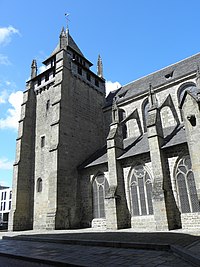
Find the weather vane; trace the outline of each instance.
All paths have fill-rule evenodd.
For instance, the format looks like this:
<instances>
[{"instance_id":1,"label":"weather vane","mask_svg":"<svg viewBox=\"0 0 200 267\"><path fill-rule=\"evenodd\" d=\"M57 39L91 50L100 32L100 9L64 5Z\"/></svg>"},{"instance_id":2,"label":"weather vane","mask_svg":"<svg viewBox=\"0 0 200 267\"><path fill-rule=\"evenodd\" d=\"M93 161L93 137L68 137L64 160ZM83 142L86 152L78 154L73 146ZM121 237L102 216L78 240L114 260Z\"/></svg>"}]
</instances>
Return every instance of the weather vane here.
<instances>
[{"instance_id":1,"label":"weather vane","mask_svg":"<svg viewBox=\"0 0 200 267\"><path fill-rule=\"evenodd\" d=\"M69 16L70 14L69 13L65 13L66 22L67 28L68 30L68 26L70 19L69 21Z\"/></svg>"}]
</instances>

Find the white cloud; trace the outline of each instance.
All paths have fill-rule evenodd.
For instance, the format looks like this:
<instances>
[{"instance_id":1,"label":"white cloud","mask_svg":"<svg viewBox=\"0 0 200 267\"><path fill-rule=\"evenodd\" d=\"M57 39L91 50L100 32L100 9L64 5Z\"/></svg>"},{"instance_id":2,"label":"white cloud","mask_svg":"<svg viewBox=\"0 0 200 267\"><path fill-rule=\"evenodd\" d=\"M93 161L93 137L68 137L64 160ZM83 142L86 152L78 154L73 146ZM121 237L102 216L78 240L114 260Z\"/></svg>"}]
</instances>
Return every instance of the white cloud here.
<instances>
[{"instance_id":1,"label":"white cloud","mask_svg":"<svg viewBox=\"0 0 200 267\"><path fill-rule=\"evenodd\" d=\"M106 94L107 96L110 92L115 90L121 87L121 84L120 83L116 81L117 82L107 81L106 82Z\"/></svg>"},{"instance_id":2,"label":"white cloud","mask_svg":"<svg viewBox=\"0 0 200 267\"><path fill-rule=\"evenodd\" d=\"M39 67L38 70L39 74L45 71L47 68L45 65L43 65Z\"/></svg>"},{"instance_id":3,"label":"white cloud","mask_svg":"<svg viewBox=\"0 0 200 267\"><path fill-rule=\"evenodd\" d=\"M2 54L0 54L0 64L3 65L11 65L10 61L9 61L8 57Z\"/></svg>"},{"instance_id":4,"label":"white cloud","mask_svg":"<svg viewBox=\"0 0 200 267\"><path fill-rule=\"evenodd\" d=\"M7 26L9 27L4 27L0 28L0 45L5 45L9 43L11 39L11 36L14 34L19 34L19 31L13 27L11 26Z\"/></svg>"},{"instance_id":5,"label":"white cloud","mask_svg":"<svg viewBox=\"0 0 200 267\"><path fill-rule=\"evenodd\" d=\"M9 159L4 158L0 158L0 170L11 170L13 167L13 162L8 160Z\"/></svg>"},{"instance_id":6,"label":"white cloud","mask_svg":"<svg viewBox=\"0 0 200 267\"><path fill-rule=\"evenodd\" d=\"M23 100L23 93L22 91L18 91L14 93L11 93L8 99L8 102L11 104L12 108L9 108L7 111L7 117L5 118L1 118L0 121L0 129L10 128L13 129L17 130L18 126L18 122L20 118L21 109L21 105Z\"/></svg>"},{"instance_id":7,"label":"white cloud","mask_svg":"<svg viewBox=\"0 0 200 267\"><path fill-rule=\"evenodd\" d=\"M5 103L6 103L6 102L8 95L6 90L3 90L0 94L0 104Z\"/></svg>"}]
</instances>

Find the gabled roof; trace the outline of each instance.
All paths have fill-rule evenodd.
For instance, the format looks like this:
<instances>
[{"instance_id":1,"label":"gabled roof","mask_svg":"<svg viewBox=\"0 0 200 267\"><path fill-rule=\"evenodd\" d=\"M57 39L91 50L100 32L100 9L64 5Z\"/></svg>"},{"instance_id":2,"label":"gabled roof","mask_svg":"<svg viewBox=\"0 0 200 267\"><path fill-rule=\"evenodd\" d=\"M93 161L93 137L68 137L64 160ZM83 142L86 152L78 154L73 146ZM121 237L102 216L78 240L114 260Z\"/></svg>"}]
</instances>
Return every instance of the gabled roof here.
<instances>
[{"instance_id":1,"label":"gabled roof","mask_svg":"<svg viewBox=\"0 0 200 267\"><path fill-rule=\"evenodd\" d=\"M156 88L160 86L166 85L170 82L172 82L179 78L189 75L196 72L198 64L199 66L200 64L200 53L185 59L167 67L143 77L136 80L122 87L117 94L118 98L118 103L125 101L129 99L148 92L149 88L149 84L152 84L153 87Z\"/></svg>"}]
</instances>

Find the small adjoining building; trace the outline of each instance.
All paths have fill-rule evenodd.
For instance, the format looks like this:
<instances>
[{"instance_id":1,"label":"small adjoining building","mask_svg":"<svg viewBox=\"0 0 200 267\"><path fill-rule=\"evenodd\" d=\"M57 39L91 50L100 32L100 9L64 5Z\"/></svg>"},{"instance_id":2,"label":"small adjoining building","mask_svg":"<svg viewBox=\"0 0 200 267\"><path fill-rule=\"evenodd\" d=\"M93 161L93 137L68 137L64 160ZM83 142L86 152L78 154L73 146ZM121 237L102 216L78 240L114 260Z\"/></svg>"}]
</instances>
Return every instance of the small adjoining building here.
<instances>
[{"instance_id":1,"label":"small adjoining building","mask_svg":"<svg viewBox=\"0 0 200 267\"><path fill-rule=\"evenodd\" d=\"M0 186L0 226L1 228L1 223L5 223L6 224L8 223L9 213L11 209L12 199L12 189L8 187L4 186Z\"/></svg>"},{"instance_id":2,"label":"small adjoining building","mask_svg":"<svg viewBox=\"0 0 200 267\"><path fill-rule=\"evenodd\" d=\"M123 86L105 97L105 82L101 57L98 57L97 75L89 69L93 65L83 54L67 30L62 29L58 45L52 53L44 62L46 70L38 75L37 70L37 62L33 60L31 68L31 79L27 82L22 107L16 147L16 160L14 164L13 187L13 200L9 223L9 230L44 229L68 229L86 227L94 227L112 229L118 229L127 228L155 230L192 229L200 227L200 76L199 71L200 53Z\"/></svg>"}]
</instances>

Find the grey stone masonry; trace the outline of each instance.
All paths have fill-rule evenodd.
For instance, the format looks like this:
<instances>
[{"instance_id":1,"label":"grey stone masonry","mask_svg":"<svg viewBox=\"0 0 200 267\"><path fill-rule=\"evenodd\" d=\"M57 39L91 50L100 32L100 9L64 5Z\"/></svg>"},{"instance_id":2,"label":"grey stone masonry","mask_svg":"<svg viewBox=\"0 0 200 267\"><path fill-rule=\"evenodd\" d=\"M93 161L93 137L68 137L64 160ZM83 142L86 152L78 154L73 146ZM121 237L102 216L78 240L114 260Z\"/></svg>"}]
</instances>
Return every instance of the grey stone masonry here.
<instances>
[{"instance_id":1,"label":"grey stone masonry","mask_svg":"<svg viewBox=\"0 0 200 267\"><path fill-rule=\"evenodd\" d=\"M35 94L32 86L32 82L29 82L23 97L23 103L21 109L21 118L19 122L18 136L16 142L17 142L16 149L16 157L14 165L13 176L12 203L12 208L9 215L9 224L8 228L10 231L19 230L23 230L32 229L33 225L33 203L34 181L34 173L35 135Z\"/></svg>"},{"instance_id":2,"label":"grey stone masonry","mask_svg":"<svg viewBox=\"0 0 200 267\"><path fill-rule=\"evenodd\" d=\"M109 173L109 192L105 199L106 215L107 222L106 223L107 229L117 229L130 227L130 216L128 210L125 194L125 187L124 182L123 171L121 165L116 159L123 153L123 145L122 128L120 123L119 125L118 111L114 102L113 115L113 122L110 127L110 131L107 140L108 169Z\"/></svg>"},{"instance_id":3,"label":"grey stone masonry","mask_svg":"<svg viewBox=\"0 0 200 267\"><path fill-rule=\"evenodd\" d=\"M189 152L191 160L192 166L196 187L198 199L198 200L200 204L200 159L199 155L200 147L200 143L198 142L200 139L200 97L199 99L200 93L200 88L195 88L191 93L187 92L186 91L181 104L181 109L182 109L185 128L186 133L186 137L188 144Z\"/></svg>"},{"instance_id":4,"label":"grey stone masonry","mask_svg":"<svg viewBox=\"0 0 200 267\"><path fill-rule=\"evenodd\" d=\"M156 106L152 106L148 113L148 120L147 124L148 130L148 136L150 151L151 161L152 163L154 179L153 184L153 203L154 217L157 230L168 230L167 210L166 209L165 199L163 187L165 177L164 168L164 160L163 155L161 149L163 138L160 115L159 110Z\"/></svg>"}]
</instances>

